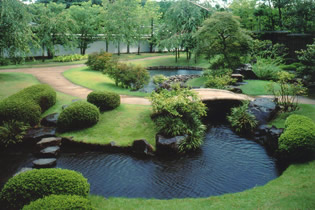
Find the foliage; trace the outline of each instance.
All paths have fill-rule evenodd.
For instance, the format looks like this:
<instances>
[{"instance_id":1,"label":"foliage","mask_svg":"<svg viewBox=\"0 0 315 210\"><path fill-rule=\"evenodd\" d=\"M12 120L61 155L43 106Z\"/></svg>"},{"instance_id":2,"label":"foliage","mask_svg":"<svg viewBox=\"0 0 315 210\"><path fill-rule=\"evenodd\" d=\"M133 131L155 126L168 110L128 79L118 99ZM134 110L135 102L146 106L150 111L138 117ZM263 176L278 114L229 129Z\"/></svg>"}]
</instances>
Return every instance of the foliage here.
<instances>
[{"instance_id":1,"label":"foliage","mask_svg":"<svg viewBox=\"0 0 315 210\"><path fill-rule=\"evenodd\" d=\"M279 65L280 63L275 60L271 58L267 58L257 57L257 61L252 67L254 72L260 80L276 80L278 76L277 77L277 73L281 71L281 69Z\"/></svg>"},{"instance_id":2,"label":"foliage","mask_svg":"<svg viewBox=\"0 0 315 210\"><path fill-rule=\"evenodd\" d=\"M233 79L231 76L232 71L229 69L225 69L211 70L211 69L203 72L203 76L206 77L206 82L205 80L204 86L208 88L224 89L228 89L228 85L231 85L235 83L237 79Z\"/></svg>"},{"instance_id":3,"label":"foliage","mask_svg":"<svg viewBox=\"0 0 315 210\"><path fill-rule=\"evenodd\" d=\"M304 77L310 81L314 81L315 79L315 42L314 40L313 44L307 45L307 49L305 50L297 51L298 58L302 65L298 68L297 73L298 71L299 76Z\"/></svg>"},{"instance_id":4,"label":"foliage","mask_svg":"<svg viewBox=\"0 0 315 210\"><path fill-rule=\"evenodd\" d=\"M74 54L72 55L68 55L58 56L54 57L53 61L56 62L70 62L83 60L88 58L88 56L84 55Z\"/></svg>"},{"instance_id":5,"label":"foliage","mask_svg":"<svg viewBox=\"0 0 315 210\"><path fill-rule=\"evenodd\" d=\"M217 55L223 55L226 67L233 69L239 66L240 62L240 57L246 54L249 49L249 45L251 41L251 39L247 32L240 28L240 24L238 18L227 12L215 12L210 18L205 20L202 26L195 35L198 41L198 51L206 56L208 59Z\"/></svg>"},{"instance_id":6,"label":"foliage","mask_svg":"<svg viewBox=\"0 0 315 210\"><path fill-rule=\"evenodd\" d=\"M91 206L91 202L87 199L83 197L75 195L50 195L32 202L29 204L23 207L23 210L55 210L68 209L87 210L91 210L95 209Z\"/></svg>"},{"instance_id":7,"label":"foliage","mask_svg":"<svg viewBox=\"0 0 315 210\"><path fill-rule=\"evenodd\" d=\"M268 88L278 100L277 99L278 106L279 104L283 111L293 111L297 109L298 107L298 96L301 95L305 95L306 91L306 88L304 88L302 83L301 80L295 80L291 85L290 82L294 79L294 75L284 71L277 72L277 84L280 85L280 89L275 87L276 83L273 83L269 84Z\"/></svg>"},{"instance_id":8,"label":"foliage","mask_svg":"<svg viewBox=\"0 0 315 210\"><path fill-rule=\"evenodd\" d=\"M284 44L278 44L280 43L273 44L272 41L268 40L260 40L256 39L251 42L249 56L250 54L251 59L255 60L258 59L262 59L273 60L274 62L280 64L281 62L282 64L285 57L288 53L288 49L286 48Z\"/></svg>"},{"instance_id":9,"label":"foliage","mask_svg":"<svg viewBox=\"0 0 315 210\"><path fill-rule=\"evenodd\" d=\"M156 85L162 84L164 82L168 80L169 79L165 76L161 74L158 74L154 76L153 79L153 83Z\"/></svg>"},{"instance_id":10,"label":"foliage","mask_svg":"<svg viewBox=\"0 0 315 210\"><path fill-rule=\"evenodd\" d=\"M152 117L157 126L158 131L162 134L171 137L179 135L187 135L186 139L179 147L182 152L193 150L199 148L203 141L203 139L205 128L201 121L201 117L206 115L206 107L200 100L195 93L187 89L182 89L179 87L173 87L173 90L169 91L162 89L159 93L153 92L151 95L150 99L152 103L153 111Z\"/></svg>"},{"instance_id":11,"label":"foliage","mask_svg":"<svg viewBox=\"0 0 315 210\"><path fill-rule=\"evenodd\" d=\"M1 207L5 209L21 209L25 205L33 201L46 196L53 194L58 195L60 194L65 195L76 195L85 197L89 194L90 186L86 179L79 173L74 171L63 169L35 169L33 170L27 171L19 174L9 179L2 189L0 193L0 197Z\"/></svg>"},{"instance_id":12,"label":"foliage","mask_svg":"<svg viewBox=\"0 0 315 210\"><path fill-rule=\"evenodd\" d=\"M0 148L2 144L2 146L6 147L12 144L16 144L22 142L23 138L26 133L26 132L29 127L28 125L22 122L19 122L14 120L10 120L10 121L3 122L3 126L0 127Z\"/></svg>"},{"instance_id":13,"label":"foliage","mask_svg":"<svg viewBox=\"0 0 315 210\"><path fill-rule=\"evenodd\" d=\"M65 131L81 129L86 128L92 126L98 122L100 113L98 108L94 105L84 101L79 101L72 104L71 104L65 109L61 112L57 122L57 128L61 131Z\"/></svg>"},{"instance_id":14,"label":"foliage","mask_svg":"<svg viewBox=\"0 0 315 210\"><path fill-rule=\"evenodd\" d=\"M87 67L88 65L90 69L100 71L105 71L110 72L116 69L117 64L117 60L112 57L114 56L110 53L104 52L105 51L101 51L98 53L93 53L88 55L88 60L86 63Z\"/></svg>"},{"instance_id":15,"label":"foliage","mask_svg":"<svg viewBox=\"0 0 315 210\"><path fill-rule=\"evenodd\" d=\"M257 124L257 122L254 115L249 112L248 109L249 102L243 102L243 105L239 106L240 107L235 107L231 109L231 112L229 116L227 116L228 121L232 124L231 125L236 132L244 134L251 132L256 128Z\"/></svg>"},{"instance_id":16,"label":"foliage","mask_svg":"<svg viewBox=\"0 0 315 210\"><path fill-rule=\"evenodd\" d=\"M10 64L10 60L9 59L0 57L0 66L6 66Z\"/></svg>"},{"instance_id":17,"label":"foliage","mask_svg":"<svg viewBox=\"0 0 315 210\"><path fill-rule=\"evenodd\" d=\"M288 117L285 123L286 125L284 132L279 139L279 151L284 152L295 159L301 158L313 153L315 150L315 123L311 119L304 116L294 115L292 118Z\"/></svg>"},{"instance_id":18,"label":"foliage","mask_svg":"<svg viewBox=\"0 0 315 210\"><path fill-rule=\"evenodd\" d=\"M92 91L87 97L87 101L92 104L93 104L99 108L101 112L102 111L111 110L117 108L120 104L120 97L117 93L105 91Z\"/></svg>"}]
</instances>

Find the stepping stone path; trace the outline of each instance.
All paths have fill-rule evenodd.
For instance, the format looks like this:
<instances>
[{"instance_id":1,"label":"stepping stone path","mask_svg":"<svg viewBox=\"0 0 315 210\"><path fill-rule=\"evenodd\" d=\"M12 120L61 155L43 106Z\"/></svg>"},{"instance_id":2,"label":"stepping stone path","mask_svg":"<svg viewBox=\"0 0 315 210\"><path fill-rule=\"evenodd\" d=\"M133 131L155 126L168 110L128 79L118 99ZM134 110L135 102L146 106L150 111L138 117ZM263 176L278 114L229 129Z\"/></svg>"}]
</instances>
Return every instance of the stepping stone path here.
<instances>
[{"instance_id":1,"label":"stepping stone path","mask_svg":"<svg viewBox=\"0 0 315 210\"><path fill-rule=\"evenodd\" d=\"M37 146L41 149L52 146L60 146L61 144L61 139L63 138L57 137L47 137L49 138L45 138L41 139L38 143L37 141Z\"/></svg>"},{"instance_id":2,"label":"stepping stone path","mask_svg":"<svg viewBox=\"0 0 315 210\"><path fill-rule=\"evenodd\" d=\"M55 158L41 158L43 159L38 159L33 161L33 164L34 168L50 168L56 166L56 163L57 159Z\"/></svg>"},{"instance_id":3,"label":"stepping stone path","mask_svg":"<svg viewBox=\"0 0 315 210\"><path fill-rule=\"evenodd\" d=\"M57 157L60 151L60 147L58 146L49 146L51 147L46 147L46 148L40 151L39 155L42 157L49 158L53 158Z\"/></svg>"},{"instance_id":4,"label":"stepping stone path","mask_svg":"<svg viewBox=\"0 0 315 210\"><path fill-rule=\"evenodd\" d=\"M42 157L41 158L33 161L33 167L36 168L50 168L56 166L57 157L60 151L61 141L62 139L58 137L50 137L46 138L43 138L36 144L40 151L39 150L38 156Z\"/></svg>"}]
</instances>

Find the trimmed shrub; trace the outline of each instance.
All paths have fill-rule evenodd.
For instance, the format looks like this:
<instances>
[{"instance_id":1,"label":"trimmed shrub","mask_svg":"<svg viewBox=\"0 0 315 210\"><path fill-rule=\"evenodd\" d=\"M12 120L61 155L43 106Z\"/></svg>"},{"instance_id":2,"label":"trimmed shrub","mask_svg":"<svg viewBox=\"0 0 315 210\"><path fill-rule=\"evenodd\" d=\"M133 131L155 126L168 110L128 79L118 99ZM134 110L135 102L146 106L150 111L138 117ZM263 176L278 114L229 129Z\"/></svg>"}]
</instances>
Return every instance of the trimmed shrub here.
<instances>
[{"instance_id":1,"label":"trimmed shrub","mask_svg":"<svg viewBox=\"0 0 315 210\"><path fill-rule=\"evenodd\" d=\"M23 210L66 210L66 209L70 210L74 209L79 210L92 210L94 209L91 204L91 202L87 199L83 197L75 195L50 195L32 202L30 204L23 207Z\"/></svg>"},{"instance_id":2,"label":"trimmed shrub","mask_svg":"<svg viewBox=\"0 0 315 210\"><path fill-rule=\"evenodd\" d=\"M54 57L53 60L55 62L70 62L83 60L88 58L88 55L72 54L74 55L66 55Z\"/></svg>"},{"instance_id":3,"label":"trimmed shrub","mask_svg":"<svg viewBox=\"0 0 315 210\"><path fill-rule=\"evenodd\" d=\"M102 111L111 110L117 108L120 104L120 98L119 94L113 92L103 91L92 91L87 97L87 101L92 104L93 104L99 108L101 112Z\"/></svg>"},{"instance_id":4,"label":"trimmed shrub","mask_svg":"<svg viewBox=\"0 0 315 210\"><path fill-rule=\"evenodd\" d=\"M279 151L287 154L295 159L299 159L307 156L314 153L315 149L315 123L311 120L304 119L306 118L302 116L294 116L286 120L286 127L284 133L280 136L279 141ZM297 121L293 121L295 118Z\"/></svg>"},{"instance_id":5,"label":"trimmed shrub","mask_svg":"<svg viewBox=\"0 0 315 210\"><path fill-rule=\"evenodd\" d=\"M311 124L315 122L310 118L302 115L293 114L288 117L287 118L285 122L285 128L287 128L291 126L291 125L295 125L296 127L296 125L305 124Z\"/></svg>"},{"instance_id":6,"label":"trimmed shrub","mask_svg":"<svg viewBox=\"0 0 315 210\"><path fill-rule=\"evenodd\" d=\"M65 131L81 129L89 127L97 123L98 122L100 113L98 108L94 105L90 103L83 101L79 101L70 105L65 109L62 111L59 117L57 122L57 126L60 131Z\"/></svg>"},{"instance_id":7,"label":"trimmed shrub","mask_svg":"<svg viewBox=\"0 0 315 210\"><path fill-rule=\"evenodd\" d=\"M40 198L53 194L60 195L58 194L69 195L77 195L85 197L89 194L90 186L86 179L79 173L74 171L63 169L36 169L24 172L17 175L9 179L5 185L0 193L0 202L1 208L6 209L21 209L25 205Z\"/></svg>"},{"instance_id":8,"label":"trimmed shrub","mask_svg":"<svg viewBox=\"0 0 315 210\"><path fill-rule=\"evenodd\" d=\"M1 124L5 121L14 120L30 124L32 126L38 124L40 120L41 110L40 106L35 103L34 101L30 100L26 100L22 98L12 98L11 97L4 99L0 104L0 124Z\"/></svg>"}]
</instances>

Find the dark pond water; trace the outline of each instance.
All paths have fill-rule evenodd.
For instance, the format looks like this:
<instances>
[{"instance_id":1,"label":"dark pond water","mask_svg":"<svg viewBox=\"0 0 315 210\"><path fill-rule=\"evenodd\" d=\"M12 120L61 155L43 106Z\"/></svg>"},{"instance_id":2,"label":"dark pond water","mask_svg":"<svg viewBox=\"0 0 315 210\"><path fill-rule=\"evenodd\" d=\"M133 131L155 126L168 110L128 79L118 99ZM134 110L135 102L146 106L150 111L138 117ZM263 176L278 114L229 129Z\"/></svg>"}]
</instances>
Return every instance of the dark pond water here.
<instances>
[{"instance_id":1,"label":"dark pond water","mask_svg":"<svg viewBox=\"0 0 315 210\"><path fill-rule=\"evenodd\" d=\"M242 191L256 186L263 185L279 176L280 172L274 159L268 156L264 148L252 141L237 136L228 128L223 125L218 125L209 129L206 136L205 142L200 151L176 159L170 160L155 158L145 159L141 159L122 154L105 154L93 152L79 153L64 153L58 158L57 167L75 170L80 172L87 178L91 185L91 193L101 195L107 197L127 197L131 198L135 197L164 199L192 197L207 197L213 195L217 195ZM32 156L28 155L16 156L14 154L8 157L1 156L1 183L20 168L31 165Z\"/></svg>"},{"instance_id":2,"label":"dark pond water","mask_svg":"<svg viewBox=\"0 0 315 210\"><path fill-rule=\"evenodd\" d=\"M139 91L146 92L152 92L155 88L155 86L153 82L152 77L156 75L161 74L165 76L183 75L201 75L202 73L202 71L200 70L150 70L149 72L151 77L150 81L148 85L144 85L146 86Z\"/></svg>"}]
</instances>

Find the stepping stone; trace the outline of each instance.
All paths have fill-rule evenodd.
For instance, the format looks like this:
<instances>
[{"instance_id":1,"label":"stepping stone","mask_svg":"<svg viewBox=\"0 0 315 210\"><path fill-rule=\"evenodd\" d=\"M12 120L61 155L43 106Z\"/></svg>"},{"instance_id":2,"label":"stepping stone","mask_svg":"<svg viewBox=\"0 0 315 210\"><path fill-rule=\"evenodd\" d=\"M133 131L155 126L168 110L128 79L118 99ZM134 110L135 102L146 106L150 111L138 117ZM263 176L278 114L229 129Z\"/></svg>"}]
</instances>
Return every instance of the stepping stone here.
<instances>
[{"instance_id":1,"label":"stepping stone","mask_svg":"<svg viewBox=\"0 0 315 210\"><path fill-rule=\"evenodd\" d=\"M55 158L41 158L43 159L38 159L33 161L33 167L36 168L50 168L56 166L56 163L57 159Z\"/></svg>"},{"instance_id":2,"label":"stepping stone","mask_svg":"<svg viewBox=\"0 0 315 210\"><path fill-rule=\"evenodd\" d=\"M41 150L39 155L42 157L47 158L52 158L57 157L58 154L60 150L60 147L58 146L51 146L46 148L42 150Z\"/></svg>"},{"instance_id":3,"label":"stepping stone","mask_svg":"<svg viewBox=\"0 0 315 210\"><path fill-rule=\"evenodd\" d=\"M242 82L244 77L242 74L233 74L230 76L234 79L237 79L237 82Z\"/></svg>"},{"instance_id":4,"label":"stepping stone","mask_svg":"<svg viewBox=\"0 0 315 210\"><path fill-rule=\"evenodd\" d=\"M49 127L56 127L57 125L57 121L60 114L58 113L55 113L48 115L41 120L41 125Z\"/></svg>"},{"instance_id":5,"label":"stepping stone","mask_svg":"<svg viewBox=\"0 0 315 210\"><path fill-rule=\"evenodd\" d=\"M47 137L54 137L56 133L56 128L38 127L40 128L32 128L28 130L26 136L25 134L24 139L28 139L37 140Z\"/></svg>"},{"instance_id":6,"label":"stepping stone","mask_svg":"<svg viewBox=\"0 0 315 210\"><path fill-rule=\"evenodd\" d=\"M41 139L38 143L37 141L37 146L42 149L46 147L53 146L60 146L61 144L61 142L62 138L58 137L47 137L49 138L45 138Z\"/></svg>"}]
</instances>

